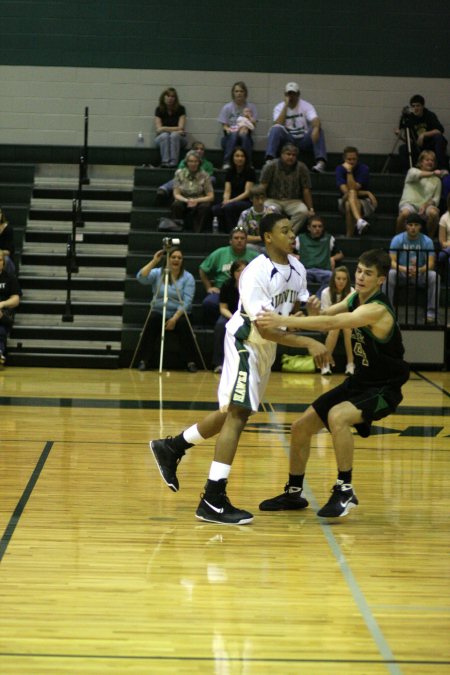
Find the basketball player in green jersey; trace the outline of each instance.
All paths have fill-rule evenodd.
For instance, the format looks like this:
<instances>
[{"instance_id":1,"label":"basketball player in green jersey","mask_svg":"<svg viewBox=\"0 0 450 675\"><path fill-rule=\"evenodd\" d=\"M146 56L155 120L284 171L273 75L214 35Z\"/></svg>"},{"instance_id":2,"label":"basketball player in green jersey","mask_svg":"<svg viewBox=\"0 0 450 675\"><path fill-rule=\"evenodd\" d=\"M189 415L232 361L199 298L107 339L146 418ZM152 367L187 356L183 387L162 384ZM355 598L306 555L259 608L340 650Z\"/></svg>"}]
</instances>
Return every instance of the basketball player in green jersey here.
<instances>
[{"instance_id":1,"label":"basketball player in green jersey","mask_svg":"<svg viewBox=\"0 0 450 675\"><path fill-rule=\"evenodd\" d=\"M338 472L338 477L329 500L317 513L322 517L343 517L359 503L352 486L352 475L354 448L353 426L361 437L369 437L372 421L383 418L395 411L402 399L401 387L409 379L409 365L403 360L404 351L401 334L388 298L380 291L389 271L391 262L389 254L382 250L370 250L360 256L355 276L355 291L341 302L331 306L320 315L304 317L285 317L272 312L260 313L256 323L260 329L281 327L304 330L328 330L350 328L356 372L335 388L317 398L293 425L291 438L289 478L284 493L261 503L260 509L266 511L302 509L309 504L302 495L304 476L310 453L310 438L325 426L332 434Z\"/></svg>"}]
</instances>

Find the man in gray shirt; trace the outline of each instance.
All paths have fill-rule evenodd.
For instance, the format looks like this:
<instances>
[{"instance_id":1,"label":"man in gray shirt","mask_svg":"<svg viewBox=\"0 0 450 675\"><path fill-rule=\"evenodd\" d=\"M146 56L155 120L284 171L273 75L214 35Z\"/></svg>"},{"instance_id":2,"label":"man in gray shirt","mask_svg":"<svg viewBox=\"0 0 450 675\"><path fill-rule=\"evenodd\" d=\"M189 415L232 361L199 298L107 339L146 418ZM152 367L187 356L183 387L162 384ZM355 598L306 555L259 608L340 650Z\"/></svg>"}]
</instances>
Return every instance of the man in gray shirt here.
<instances>
[{"instance_id":1,"label":"man in gray shirt","mask_svg":"<svg viewBox=\"0 0 450 675\"><path fill-rule=\"evenodd\" d=\"M295 145L288 143L282 147L280 158L269 161L264 166L261 174L260 183L265 186L267 197L265 206L274 206L292 220L294 232L298 232L307 218L314 214L309 170L304 163L298 161L298 150Z\"/></svg>"}]
</instances>

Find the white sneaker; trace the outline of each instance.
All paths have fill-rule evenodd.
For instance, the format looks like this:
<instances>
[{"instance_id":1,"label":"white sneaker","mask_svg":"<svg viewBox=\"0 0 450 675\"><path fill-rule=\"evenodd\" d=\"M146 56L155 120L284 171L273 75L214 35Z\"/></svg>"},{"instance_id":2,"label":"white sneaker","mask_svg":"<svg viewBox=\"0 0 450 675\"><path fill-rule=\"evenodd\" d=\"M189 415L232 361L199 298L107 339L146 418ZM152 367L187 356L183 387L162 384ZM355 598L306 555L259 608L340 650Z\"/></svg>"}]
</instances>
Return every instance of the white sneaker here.
<instances>
[{"instance_id":1,"label":"white sneaker","mask_svg":"<svg viewBox=\"0 0 450 675\"><path fill-rule=\"evenodd\" d=\"M355 371L355 366L354 362L349 362L351 363L347 363L345 370L345 374L348 375L353 375Z\"/></svg>"},{"instance_id":2,"label":"white sneaker","mask_svg":"<svg viewBox=\"0 0 450 675\"><path fill-rule=\"evenodd\" d=\"M331 375L332 373L331 369L329 365L325 366L321 369L321 375Z\"/></svg>"},{"instance_id":3,"label":"white sneaker","mask_svg":"<svg viewBox=\"0 0 450 675\"><path fill-rule=\"evenodd\" d=\"M315 172L320 173L324 173L326 168L326 164L324 160L318 160L314 166L312 167L312 171Z\"/></svg>"},{"instance_id":4,"label":"white sneaker","mask_svg":"<svg viewBox=\"0 0 450 675\"><path fill-rule=\"evenodd\" d=\"M369 227L369 223L365 220L361 218L356 222L356 228L358 232L359 236L360 235Z\"/></svg>"}]
</instances>

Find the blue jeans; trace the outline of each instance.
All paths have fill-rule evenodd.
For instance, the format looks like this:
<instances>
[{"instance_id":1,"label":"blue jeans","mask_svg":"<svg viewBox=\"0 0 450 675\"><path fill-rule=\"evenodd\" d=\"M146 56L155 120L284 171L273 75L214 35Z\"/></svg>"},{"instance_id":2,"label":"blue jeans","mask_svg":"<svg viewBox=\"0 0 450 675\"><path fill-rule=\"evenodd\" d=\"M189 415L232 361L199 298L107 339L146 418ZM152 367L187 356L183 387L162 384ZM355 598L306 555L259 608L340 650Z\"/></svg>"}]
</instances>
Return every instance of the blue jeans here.
<instances>
[{"instance_id":1,"label":"blue jeans","mask_svg":"<svg viewBox=\"0 0 450 675\"><path fill-rule=\"evenodd\" d=\"M418 288L426 288L427 292L427 312L435 312L437 295L439 295L440 279L434 270L429 270L427 274L423 273L418 274L417 282ZM390 269L387 281L383 285L383 292L386 293L386 284L387 286L387 293L390 303L394 308L394 296L396 287L405 286L407 282L406 274L403 272L399 272L395 269ZM410 277L407 284L411 287L416 284L416 277Z\"/></svg>"},{"instance_id":2,"label":"blue jeans","mask_svg":"<svg viewBox=\"0 0 450 675\"><path fill-rule=\"evenodd\" d=\"M176 167L178 164L181 149L186 147L187 143L187 140L185 135L179 132L162 132L156 136L155 141L156 146L160 148L161 160L162 164L167 164L172 167Z\"/></svg>"},{"instance_id":3,"label":"blue jeans","mask_svg":"<svg viewBox=\"0 0 450 675\"><path fill-rule=\"evenodd\" d=\"M240 133L238 131L228 134L224 134L221 140L221 145L224 152L224 163L230 163L233 151L236 146L241 146L248 156L249 160L251 160L253 145L252 137L250 132L244 133Z\"/></svg>"},{"instance_id":4,"label":"blue jeans","mask_svg":"<svg viewBox=\"0 0 450 675\"><path fill-rule=\"evenodd\" d=\"M320 299L321 294L324 289L329 285L329 281L332 273L331 270L327 270L318 268L310 268L306 269L307 283L319 283L320 287L316 293L316 296Z\"/></svg>"},{"instance_id":5,"label":"blue jeans","mask_svg":"<svg viewBox=\"0 0 450 675\"><path fill-rule=\"evenodd\" d=\"M300 139L296 139L281 125L277 124L272 126L269 133L266 151L266 157L270 157L274 158L279 156L281 148L284 144L291 143L298 147L299 152L312 149L316 160L322 159L326 162L327 156L324 134L321 128L317 143L313 143L310 132L308 132Z\"/></svg>"},{"instance_id":6,"label":"blue jeans","mask_svg":"<svg viewBox=\"0 0 450 675\"><path fill-rule=\"evenodd\" d=\"M202 305L203 310L204 320L207 325L214 325L216 322L220 314L220 310L219 306L220 300L220 294L215 292L207 293L203 300Z\"/></svg>"}]
</instances>

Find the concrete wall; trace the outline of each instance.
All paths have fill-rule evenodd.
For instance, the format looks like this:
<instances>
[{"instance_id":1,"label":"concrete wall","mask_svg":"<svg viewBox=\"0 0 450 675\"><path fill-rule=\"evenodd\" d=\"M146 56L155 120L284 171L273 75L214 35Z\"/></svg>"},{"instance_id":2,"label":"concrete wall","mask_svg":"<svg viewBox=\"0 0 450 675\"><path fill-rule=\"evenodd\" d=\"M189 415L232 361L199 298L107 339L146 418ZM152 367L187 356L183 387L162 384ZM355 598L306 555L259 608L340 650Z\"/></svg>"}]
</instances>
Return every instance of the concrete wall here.
<instances>
[{"instance_id":1,"label":"concrete wall","mask_svg":"<svg viewBox=\"0 0 450 675\"><path fill-rule=\"evenodd\" d=\"M230 99L230 89L234 81L243 79L249 88L250 98L257 106L260 119L256 135L256 147L263 150L274 104L281 100L285 82L293 80L300 84L303 97L315 105L325 127L328 149L337 153L347 144L355 144L361 152L385 154L390 152L394 139L393 130L397 125L402 107L408 103L410 95L421 92L425 97L428 107L438 114L450 138L450 81L445 78L426 78L346 75L326 75L288 72L276 73L100 68L25 66L0 66L0 144L21 144L78 145L82 144L84 107L88 105L90 116L90 145L123 147L135 145L138 132L143 132L146 144L152 143L154 138L153 115L160 93L166 86L176 86L181 102L187 107L188 121L187 128L191 139L201 139L210 148L219 147L220 127L216 120L220 107Z\"/></svg>"}]
</instances>

